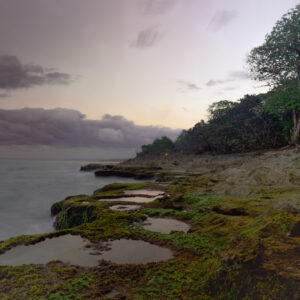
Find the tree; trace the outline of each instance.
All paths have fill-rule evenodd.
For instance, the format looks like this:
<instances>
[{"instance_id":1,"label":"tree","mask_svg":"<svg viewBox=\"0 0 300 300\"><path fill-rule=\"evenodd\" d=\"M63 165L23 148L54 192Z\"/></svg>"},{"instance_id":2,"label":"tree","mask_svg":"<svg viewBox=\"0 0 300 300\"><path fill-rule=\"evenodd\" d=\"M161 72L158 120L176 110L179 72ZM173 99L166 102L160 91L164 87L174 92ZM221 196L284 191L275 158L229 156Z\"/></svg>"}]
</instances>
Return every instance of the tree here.
<instances>
[{"instance_id":1,"label":"tree","mask_svg":"<svg viewBox=\"0 0 300 300\"><path fill-rule=\"evenodd\" d=\"M283 125L284 131L291 132L291 140L295 143L300 132L300 121L297 122L297 114L300 110L300 92L297 85L297 80L293 79L283 85L276 87L269 92L264 97L266 101L265 106L265 110L271 114L278 117L281 121ZM292 114L293 118L292 119L287 116Z\"/></svg>"},{"instance_id":2,"label":"tree","mask_svg":"<svg viewBox=\"0 0 300 300\"><path fill-rule=\"evenodd\" d=\"M222 101L215 102L210 105L208 109L208 111L210 115L210 119L217 119L228 113L236 104L236 103L231 101L225 100L220 100Z\"/></svg>"},{"instance_id":3,"label":"tree","mask_svg":"<svg viewBox=\"0 0 300 300\"><path fill-rule=\"evenodd\" d=\"M300 92L300 3L293 9L292 9L279 20L272 29L271 33L266 36L264 44L253 49L248 56L247 61L253 74L255 79L265 81L275 89L281 88L282 91L291 81L295 80L297 83L298 92ZM293 133L291 139L292 144L296 144L300 129L300 111L296 100L296 105L292 106ZM298 97L300 97L300 93L297 93Z\"/></svg>"},{"instance_id":4,"label":"tree","mask_svg":"<svg viewBox=\"0 0 300 300\"><path fill-rule=\"evenodd\" d=\"M172 151L174 147L174 142L173 144L172 140L165 136L164 136L160 138L156 138L152 144L144 145L142 147L142 154L152 154L159 155L163 154L167 152L171 152Z\"/></svg>"}]
</instances>

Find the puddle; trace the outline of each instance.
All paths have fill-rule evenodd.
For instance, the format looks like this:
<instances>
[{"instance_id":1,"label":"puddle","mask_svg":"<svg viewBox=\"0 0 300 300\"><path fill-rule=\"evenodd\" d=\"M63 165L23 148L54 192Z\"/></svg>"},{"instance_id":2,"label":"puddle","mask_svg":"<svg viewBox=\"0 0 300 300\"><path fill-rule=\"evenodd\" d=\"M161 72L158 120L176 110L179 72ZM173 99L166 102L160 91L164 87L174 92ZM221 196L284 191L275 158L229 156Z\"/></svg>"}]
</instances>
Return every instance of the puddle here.
<instances>
[{"instance_id":1,"label":"puddle","mask_svg":"<svg viewBox=\"0 0 300 300\"><path fill-rule=\"evenodd\" d=\"M116 211L135 211L141 209L141 205L112 205L114 206L110 206L109 208Z\"/></svg>"},{"instance_id":2,"label":"puddle","mask_svg":"<svg viewBox=\"0 0 300 300\"><path fill-rule=\"evenodd\" d=\"M110 201L114 202L119 201L133 202L138 203L149 203L154 201L154 200L162 198L162 196L158 196L153 198L154 197L145 197L137 196L135 197L128 197L110 198L100 199L97 201Z\"/></svg>"},{"instance_id":3,"label":"puddle","mask_svg":"<svg viewBox=\"0 0 300 300\"><path fill-rule=\"evenodd\" d=\"M164 218L152 218L148 217L144 223L143 227L145 230L162 233L164 234L168 234L172 231L181 231L186 232L190 229L190 225L181 221L175 220L176 219Z\"/></svg>"},{"instance_id":4,"label":"puddle","mask_svg":"<svg viewBox=\"0 0 300 300\"><path fill-rule=\"evenodd\" d=\"M100 256L101 259L108 260L114 263L121 264L144 264L146 263L164 261L173 258L172 252L170 249L151 244L147 242L139 240L133 240L121 239L110 242L103 244L111 249L110 250L103 252Z\"/></svg>"},{"instance_id":5,"label":"puddle","mask_svg":"<svg viewBox=\"0 0 300 300\"><path fill-rule=\"evenodd\" d=\"M164 193L163 191L159 191L155 190L157 191L151 190L142 189L138 190L127 190L123 192L127 195L145 195L153 197L161 196L165 194Z\"/></svg>"},{"instance_id":6,"label":"puddle","mask_svg":"<svg viewBox=\"0 0 300 300\"><path fill-rule=\"evenodd\" d=\"M26 246L24 245L18 246L9 250L0 256L0 265L6 265L13 266L25 264L45 264L51 261L59 260L65 263L87 267L93 267L98 265L98 261L102 259L112 261L110 262L121 264L135 264L155 262L171 259L173 255L170 249L157 246L144 241L128 240L124 239L103 243L104 249L102 253L99 252L95 253L95 250L87 247L88 241L79 236L67 235L62 236L46 240L33 245Z\"/></svg>"},{"instance_id":7,"label":"puddle","mask_svg":"<svg viewBox=\"0 0 300 300\"><path fill-rule=\"evenodd\" d=\"M54 238L49 238L36 244L27 246L23 245L17 246L0 255L0 265L9 265L13 266L25 264L45 264L51 261L58 260L63 262L86 267L92 267L98 265L99 256L91 254L92 249L88 249L85 247L89 242L79 236L69 235L65 235Z\"/></svg>"}]
</instances>

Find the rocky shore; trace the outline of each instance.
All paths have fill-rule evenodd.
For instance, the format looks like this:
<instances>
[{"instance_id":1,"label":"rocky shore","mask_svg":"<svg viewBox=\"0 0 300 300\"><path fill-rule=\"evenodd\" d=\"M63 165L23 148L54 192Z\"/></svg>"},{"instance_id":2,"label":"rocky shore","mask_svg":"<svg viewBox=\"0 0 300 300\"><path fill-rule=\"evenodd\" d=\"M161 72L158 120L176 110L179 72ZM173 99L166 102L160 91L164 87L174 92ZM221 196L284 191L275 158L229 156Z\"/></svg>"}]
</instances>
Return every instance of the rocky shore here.
<instances>
[{"instance_id":1,"label":"rocky shore","mask_svg":"<svg viewBox=\"0 0 300 300\"><path fill-rule=\"evenodd\" d=\"M290 150L230 155L173 156L163 157L144 156L129 160L115 166L107 166L95 171L96 176L127 176L137 178L152 178L152 182L112 184L97 190L91 195L72 196L54 204L51 209L56 218L56 231L49 234L21 236L1 242L0 252L7 256L22 244L30 245L27 252L38 251L38 245L42 250L42 243L62 236L71 241L69 235L82 237L87 245L83 248L100 257L93 265L71 264L63 258L44 264L32 263L19 266L5 266L5 255L0 257L0 299L218 299L295 299L300 299L300 153L294 149ZM158 251L156 259L148 255L136 264L132 257L139 257L138 253L126 258L128 254L141 249L144 256L150 246L156 246L149 252ZM69 255L76 257L77 249L73 247ZM162 232L160 226L165 227L170 224L170 230ZM172 229L171 224L184 226ZM115 260L114 253L123 260Z\"/></svg>"}]
</instances>

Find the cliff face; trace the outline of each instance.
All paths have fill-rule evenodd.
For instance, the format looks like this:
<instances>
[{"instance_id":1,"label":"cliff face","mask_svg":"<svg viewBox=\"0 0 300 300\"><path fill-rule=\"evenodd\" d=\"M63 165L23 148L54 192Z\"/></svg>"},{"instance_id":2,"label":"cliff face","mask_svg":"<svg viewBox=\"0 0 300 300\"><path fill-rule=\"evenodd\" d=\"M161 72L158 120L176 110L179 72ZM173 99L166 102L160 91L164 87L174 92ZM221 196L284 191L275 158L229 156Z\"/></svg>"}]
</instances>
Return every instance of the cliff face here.
<instances>
[{"instance_id":1,"label":"cliff face","mask_svg":"<svg viewBox=\"0 0 300 300\"><path fill-rule=\"evenodd\" d=\"M53 205L52 212L57 215L56 224L58 230L50 234L17 237L3 242L0 246L0 253L23 243L38 243L46 238L70 233L87 238L90 243L89 247L102 251L101 245L104 241L120 239L140 240L168 248L173 251L173 258L166 261L143 264L117 264L107 261L100 261L97 266L90 268L70 266L63 262L52 262L46 265L14 267L0 267L0 299L103 299L110 294L116 299L204 299L208 300L221 299L251 300L264 299L299 299L300 291L300 153L294 150L272 152L214 156L206 155L196 156L138 157L113 167L114 171L133 176L137 172L155 175L158 181L146 183L126 183L112 184L95 191L93 195L81 195L70 197ZM172 231L167 234L147 230L141 225L147 217L155 218L176 219L189 224L190 228L188 232ZM131 204L136 204L133 210L126 210ZM113 210L117 205L121 210Z\"/></svg>"}]
</instances>

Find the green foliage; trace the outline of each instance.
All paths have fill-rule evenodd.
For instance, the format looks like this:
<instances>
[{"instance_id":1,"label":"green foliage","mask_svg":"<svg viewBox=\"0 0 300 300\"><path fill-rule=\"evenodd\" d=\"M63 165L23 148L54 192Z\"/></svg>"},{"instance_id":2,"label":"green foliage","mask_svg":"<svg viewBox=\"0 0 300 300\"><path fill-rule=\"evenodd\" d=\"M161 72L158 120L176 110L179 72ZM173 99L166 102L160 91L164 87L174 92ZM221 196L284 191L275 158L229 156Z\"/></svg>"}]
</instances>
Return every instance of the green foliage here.
<instances>
[{"instance_id":1,"label":"green foliage","mask_svg":"<svg viewBox=\"0 0 300 300\"><path fill-rule=\"evenodd\" d=\"M293 114L295 114L296 119L296 123L300 116L300 91L298 87L298 83L296 79L293 79L288 81L284 84L277 86L264 96L266 103L264 107L265 111L271 114L280 119L282 126L283 131L287 137L291 137L294 127L298 124L294 124L295 120L293 122Z\"/></svg>"},{"instance_id":2,"label":"green foliage","mask_svg":"<svg viewBox=\"0 0 300 300\"><path fill-rule=\"evenodd\" d=\"M226 100L220 100L222 101L215 102L209 106L208 111L210 115L210 119L213 120L213 119L217 119L226 115L231 109L237 105L237 103L235 102L230 101Z\"/></svg>"},{"instance_id":3,"label":"green foliage","mask_svg":"<svg viewBox=\"0 0 300 300\"><path fill-rule=\"evenodd\" d=\"M173 152L180 152L186 154L191 153L196 154L208 152L209 153L228 153L243 152L261 149L281 147L287 143L289 136L283 134L283 128L285 124L279 116L272 113L268 110L264 108L263 96L255 96L248 95L236 102L227 101L225 100L213 103L209 108L210 119L206 122L202 121L198 123L191 129L182 132L177 139L174 144ZM162 154L154 148L154 144L144 146L141 154Z\"/></svg>"},{"instance_id":4,"label":"green foliage","mask_svg":"<svg viewBox=\"0 0 300 300\"><path fill-rule=\"evenodd\" d=\"M270 95L267 102L266 109L273 114L282 118L287 114L291 115L290 122L284 122L283 126L284 131L292 131L290 135L290 140L292 144L297 144L297 139L299 139L300 129L300 4L298 4L280 19L273 28L270 34L267 35L264 44L253 49L248 57L248 63L256 80L266 81L274 88Z\"/></svg>"},{"instance_id":5,"label":"green foliage","mask_svg":"<svg viewBox=\"0 0 300 300\"><path fill-rule=\"evenodd\" d=\"M193 130L193 141L191 146L194 153L210 152L221 153L242 152L264 148L268 148L284 145L284 141L278 134L279 125L274 118L263 111L263 105L262 101L259 97L247 95L237 103L222 101L220 105L215 104L211 109L211 118L208 123L201 126L195 126Z\"/></svg>"},{"instance_id":6,"label":"green foliage","mask_svg":"<svg viewBox=\"0 0 300 300\"><path fill-rule=\"evenodd\" d=\"M143 145L142 148L142 153L145 154L149 154L162 155L165 153L173 152L174 144L168 137L165 136L160 138L155 139L153 143L148 145Z\"/></svg>"},{"instance_id":7,"label":"green foliage","mask_svg":"<svg viewBox=\"0 0 300 300\"><path fill-rule=\"evenodd\" d=\"M296 79L292 79L287 82L276 87L264 96L266 100L265 108L269 113L283 117L287 112L291 112L294 108L300 113L300 92L298 88L298 84Z\"/></svg>"},{"instance_id":8,"label":"green foliage","mask_svg":"<svg viewBox=\"0 0 300 300\"><path fill-rule=\"evenodd\" d=\"M179 152L183 154L187 154L189 153L189 149L191 142L191 129L187 130L183 130L177 138L175 142L174 143L174 150L175 152Z\"/></svg>"},{"instance_id":9,"label":"green foliage","mask_svg":"<svg viewBox=\"0 0 300 300\"><path fill-rule=\"evenodd\" d=\"M267 35L264 44L253 49L248 57L248 62L256 79L260 80L267 81L272 85L276 85L284 83L288 80L298 77L299 80L300 70L300 58L299 54L300 50L300 3L293 9L292 9L279 20L273 28L270 34Z\"/></svg>"}]
</instances>

